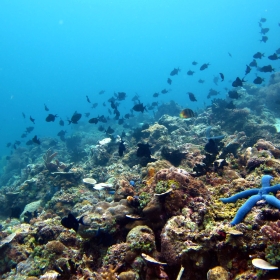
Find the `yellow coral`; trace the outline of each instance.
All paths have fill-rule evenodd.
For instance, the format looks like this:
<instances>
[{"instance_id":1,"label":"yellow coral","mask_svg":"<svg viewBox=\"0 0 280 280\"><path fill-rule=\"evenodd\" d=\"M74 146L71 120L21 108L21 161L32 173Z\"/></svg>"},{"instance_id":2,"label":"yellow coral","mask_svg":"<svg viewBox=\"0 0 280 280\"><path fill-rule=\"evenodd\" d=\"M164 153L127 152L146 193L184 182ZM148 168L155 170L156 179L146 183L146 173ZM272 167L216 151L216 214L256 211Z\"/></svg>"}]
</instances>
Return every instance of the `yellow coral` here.
<instances>
[{"instance_id":1,"label":"yellow coral","mask_svg":"<svg viewBox=\"0 0 280 280\"><path fill-rule=\"evenodd\" d=\"M117 265L114 269L113 265L110 264L108 268L107 269L103 268L100 274L102 280L117 280L118 278L118 276L116 272L120 266L121 265Z\"/></svg>"}]
</instances>

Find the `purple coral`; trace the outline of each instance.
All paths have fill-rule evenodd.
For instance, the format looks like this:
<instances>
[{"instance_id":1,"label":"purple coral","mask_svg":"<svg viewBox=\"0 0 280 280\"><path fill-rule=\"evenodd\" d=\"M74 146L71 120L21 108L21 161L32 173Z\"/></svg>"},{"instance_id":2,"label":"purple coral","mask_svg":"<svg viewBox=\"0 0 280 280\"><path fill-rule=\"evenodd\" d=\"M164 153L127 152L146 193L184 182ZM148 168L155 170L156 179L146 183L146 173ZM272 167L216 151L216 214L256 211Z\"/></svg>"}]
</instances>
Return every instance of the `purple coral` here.
<instances>
[{"instance_id":1,"label":"purple coral","mask_svg":"<svg viewBox=\"0 0 280 280\"><path fill-rule=\"evenodd\" d=\"M269 239L273 241L278 242L280 241L280 220L275 221L277 222L271 222L267 225L265 225L261 228L261 232L265 235L268 236Z\"/></svg>"}]
</instances>

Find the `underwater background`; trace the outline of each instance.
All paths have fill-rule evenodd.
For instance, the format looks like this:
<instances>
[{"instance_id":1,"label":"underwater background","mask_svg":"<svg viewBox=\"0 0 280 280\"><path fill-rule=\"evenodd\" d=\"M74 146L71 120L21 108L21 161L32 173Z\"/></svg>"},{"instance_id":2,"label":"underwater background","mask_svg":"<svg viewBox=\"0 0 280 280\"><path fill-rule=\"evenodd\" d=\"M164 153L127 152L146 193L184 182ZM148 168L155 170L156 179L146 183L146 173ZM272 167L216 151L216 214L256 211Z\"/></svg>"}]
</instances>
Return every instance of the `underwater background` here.
<instances>
[{"instance_id":1,"label":"underwater background","mask_svg":"<svg viewBox=\"0 0 280 280\"><path fill-rule=\"evenodd\" d=\"M35 133L40 137L55 136L59 129L58 123L45 123L44 103L48 106L51 113L57 114L62 118L70 118L74 111L89 112L93 115L103 114L108 115L107 107L101 106L116 92L121 91L126 92L128 97L121 105L121 113L126 114L133 106L132 97L137 93L144 104L154 101L164 102L173 100L182 106L196 110L209 104L210 100L206 98L209 87L221 92L221 97L226 95L224 88L230 86L230 81L243 74L245 67L251 60L254 52L273 53L279 46L279 16L277 12L280 6L279 1L201 1L197 2L175 1L86 1L29 1L23 2L2 0L0 12L1 36L0 57L1 124L0 154L5 155L10 152L5 147L7 142L18 140L26 127L32 124L28 119L30 115L36 119ZM265 26L270 28L268 43L259 42L261 35L258 23L261 17L267 18ZM173 79L172 86L165 82L174 67L182 69L179 76ZM219 71L225 75L225 81L216 86L213 82L214 76L219 76ZM165 88L173 90L168 94L162 95L156 100L151 95ZM197 103L190 102L186 94L189 90L197 95ZM86 94L93 102L98 102L98 107L91 109L85 98ZM203 72L197 68L204 63L210 63L209 69ZM194 77L186 75L188 69L195 71ZM256 74L252 71L246 78L251 81ZM192 60L199 62L197 66L191 65ZM204 79L205 83L199 84L197 79ZM263 76L268 81L269 73ZM104 89L104 95L97 94ZM22 116L23 111L26 115L26 120Z\"/></svg>"},{"instance_id":2,"label":"underwater background","mask_svg":"<svg viewBox=\"0 0 280 280\"><path fill-rule=\"evenodd\" d=\"M280 279L280 254L280 55L280 2L255 0L173 1L162 0L142 1L72 1L16 1L1 0L0 7L0 267L0 279L15 280L55 279L84 280L156 280L160 279L183 280Z\"/></svg>"}]
</instances>

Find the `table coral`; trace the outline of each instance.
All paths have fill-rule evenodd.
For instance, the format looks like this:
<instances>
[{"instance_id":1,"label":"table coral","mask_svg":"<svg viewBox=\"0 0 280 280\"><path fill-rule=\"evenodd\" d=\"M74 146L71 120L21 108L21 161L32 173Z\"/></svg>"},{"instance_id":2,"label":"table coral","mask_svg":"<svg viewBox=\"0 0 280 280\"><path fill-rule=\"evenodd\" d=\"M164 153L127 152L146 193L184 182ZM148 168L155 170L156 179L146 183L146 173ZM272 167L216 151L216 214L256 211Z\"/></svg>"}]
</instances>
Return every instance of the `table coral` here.
<instances>
[{"instance_id":1,"label":"table coral","mask_svg":"<svg viewBox=\"0 0 280 280\"><path fill-rule=\"evenodd\" d=\"M261 185L263 186L259 189L251 189L240 192L228 198L221 198L220 200L224 203L235 203L238 199L250 197L240 208L237 212L234 218L230 224L235 225L241 222L248 212L255 206L257 202L263 199L269 204L279 209L280 209L280 200L278 200L275 196L271 195L268 194L271 193L276 193L279 189L280 191L280 184L274 185L275 186L270 186L270 182L273 178L272 176L268 175L264 175L261 180Z\"/></svg>"}]
</instances>

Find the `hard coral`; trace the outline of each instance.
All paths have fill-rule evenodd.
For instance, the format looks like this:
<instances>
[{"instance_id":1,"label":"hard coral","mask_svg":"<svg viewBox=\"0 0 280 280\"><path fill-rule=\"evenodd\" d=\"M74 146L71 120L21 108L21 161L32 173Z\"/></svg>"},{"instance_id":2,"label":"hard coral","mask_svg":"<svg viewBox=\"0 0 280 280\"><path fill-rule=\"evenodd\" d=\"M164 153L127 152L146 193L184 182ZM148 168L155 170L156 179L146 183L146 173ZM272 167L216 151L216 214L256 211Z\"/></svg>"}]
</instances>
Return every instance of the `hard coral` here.
<instances>
[{"instance_id":1,"label":"hard coral","mask_svg":"<svg viewBox=\"0 0 280 280\"><path fill-rule=\"evenodd\" d=\"M261 228L261 232L267 236L271 241L275 242L279 242L280 240L280 220L279 220L275 222L270 222L269 224L265 225Z\"/></svg>"},{"instance_id":2,"label":"hard coral","mask_svg":"<svg viewBox=\"0 0 280 280\"><path fill-rule=\"evenodd\" d=\"M114 269L114 267L113 265L109 265L107 268L103 268L100 270L98 275L96 275L96 280L118 280L118 276L116 272L119 268L121 266L117 265Z\"/></svg>"},{"instance_id":3,"label":"hard coral","mask_svg":"<svg viewBox=\"0 0 280 280\"><path fill-rule=\"evenodd\" d=\"M65 247L60 241L49 241L45 246L46 250L50 252L51 253L58 254L56 255L61 255L64 251L66 249L66 245Z\"/></svg>"},{"instance_id":4,"label":"hard coral","mask_svg":"<svg viewBox=\"0 0 280 280\"><path fill-rule=\"evenodd\" d=\"M157 173L155 177L155 182L172 180L173 181L177 182L182 190L189 195L193 197L200 196L204 197L209 198L209 194L207 190L201 181L194 179L188 172L183 169L181 169L172 167L168 169L163 169L158 172Z\"/></svg>"}]
</instances>

